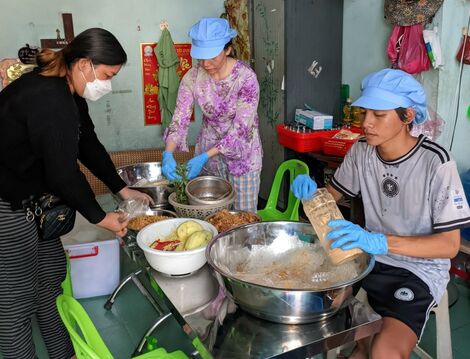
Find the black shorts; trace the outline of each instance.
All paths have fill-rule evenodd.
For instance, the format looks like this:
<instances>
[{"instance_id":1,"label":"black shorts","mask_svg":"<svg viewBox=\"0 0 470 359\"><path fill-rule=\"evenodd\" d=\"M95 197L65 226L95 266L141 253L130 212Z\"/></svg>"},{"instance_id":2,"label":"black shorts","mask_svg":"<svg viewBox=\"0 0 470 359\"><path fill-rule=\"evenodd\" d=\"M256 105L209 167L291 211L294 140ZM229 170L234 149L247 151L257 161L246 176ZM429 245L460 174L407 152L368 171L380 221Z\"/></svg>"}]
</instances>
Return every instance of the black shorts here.
<instances>
[{"instance_id":1,"label":"black shorts","mask_svg":"<svg viewBox=\"0 0 470 359\"><path fill-rule=\"evenodd\" d=\"M429 287L419 278L408 270L376 262L374 267L370 274L362 281L362 287L367 293L369 303L374 310L383 317L392 317L402 322L411 328L415 333L419 341L430 311L435 304L434 299L430 292Z\"/></svg>"}]
</instances>

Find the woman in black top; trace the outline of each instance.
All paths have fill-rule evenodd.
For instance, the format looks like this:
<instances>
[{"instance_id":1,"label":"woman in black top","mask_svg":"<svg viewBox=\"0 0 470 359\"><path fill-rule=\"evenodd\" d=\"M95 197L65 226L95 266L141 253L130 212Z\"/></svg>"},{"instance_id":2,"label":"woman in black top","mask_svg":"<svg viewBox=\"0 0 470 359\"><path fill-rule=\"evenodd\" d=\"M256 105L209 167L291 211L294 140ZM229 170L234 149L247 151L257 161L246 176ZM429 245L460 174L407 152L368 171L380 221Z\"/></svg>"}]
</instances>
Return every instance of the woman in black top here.
<instances>
[{"instance_id":1,"label":"woman in black top","mask_svg":"<svg viewBox=\"0 0 470 359\"><path fill-rule=\"evenodd\" d=\"M127 223L116 212L105 213L96 201L93 193L85 177L78 167L77 160L85 165L115 193L119 194L123 199L138 197L150 202L149 196L128 188L118 175L108 154L96 136L85 98L94 101L111 91L111 80L120 70L127 58L125 51L114 36L106 30L95 28L84 31L61 51L43 50L37 57L38 68L15 81L0 92L0 351L4 358L35 358L31 333L31 315L36 314L50 358L70 358L73 354L73 349L55 308L55 298L61 292L60 285L65 276L65 256L59 240L40 241L35 223L27 221L23 204L24 200L47 192L59 196L71 207L77 210L92 223L109 230L120 236L125 235ZM7 314L2 308L9 308Z\"/></svg>"}]
</instances>

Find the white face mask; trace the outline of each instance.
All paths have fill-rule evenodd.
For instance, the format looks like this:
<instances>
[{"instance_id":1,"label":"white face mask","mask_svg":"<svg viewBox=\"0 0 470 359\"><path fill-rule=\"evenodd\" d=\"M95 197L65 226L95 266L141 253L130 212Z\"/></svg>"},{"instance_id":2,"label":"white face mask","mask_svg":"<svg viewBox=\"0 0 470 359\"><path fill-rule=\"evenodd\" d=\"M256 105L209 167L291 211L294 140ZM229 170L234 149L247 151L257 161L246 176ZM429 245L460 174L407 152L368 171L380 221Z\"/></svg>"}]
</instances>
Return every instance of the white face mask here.
<instances>
[{"instance_id":1,"label":"white face mask","mask_svg":"<svg viewBox=\"0 0 470 359\"><path fill-rule=\"evenodd\" d=\"M82 71L81 72L84 79L86 83L84 91L82 97L92 101L96 101L103 96L111 92L112 90L111 80L99 80L96 76L95 70L93 64L91 64L95 78L95 80L91 82L87 82L87 81Z\"/></svg>"}]
</instances>

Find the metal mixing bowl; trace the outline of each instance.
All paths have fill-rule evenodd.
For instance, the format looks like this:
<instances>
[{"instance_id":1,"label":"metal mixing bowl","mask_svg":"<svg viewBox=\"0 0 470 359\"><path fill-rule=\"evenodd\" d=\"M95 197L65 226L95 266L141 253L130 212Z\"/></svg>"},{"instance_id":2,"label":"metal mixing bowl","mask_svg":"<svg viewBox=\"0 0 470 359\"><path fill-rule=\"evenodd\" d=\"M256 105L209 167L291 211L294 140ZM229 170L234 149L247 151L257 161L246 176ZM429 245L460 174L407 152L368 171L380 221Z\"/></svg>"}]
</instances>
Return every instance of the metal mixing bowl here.
<instances>
[{"instance_id":1,"label":"metal mixing bowl","mask_svg":"<svg viewBox=\"0 0 470 359\"><path fill-rule=\"evenodd\" d=\"M139 163L117 168L117 172L127 185L128 187L148 194L154 201L154 208L163 208L168 207L168 197L173 190L173 188L161 173L161 162L147 162L145 163Z\"/></svg>"},{"instance_id":2,"label":"metal mixing bowl","mask_svg":"<svg viewBox=\"0 0 470 359\"><path fill-rule=\"evenodd\" d=\"M258 214L250 212L239 210L227 210L229 214L235 215L243 213L250 213L253 217L255 220L251 223L259 222L263 221L262 220L260 216ZM217 212L206 217L204 220L212 224L211 219L218 215L220 211ZM227 231L234 228L238 226L244 225L245 224L236 225L232 224L229 229L225 230L226 231ZM216 227L219 232L219 233L224 232L221 229ZM244 223L247 224L249 223Z\"/></svg>"},{"instance_id":3,"label":"metal mixing bowl","mask_svg":"<svg viewBox=\"0 0 470 359\"><path fill-rule=\"evenodd\" d=\"M245 225L220 234L211 241L207 247L206 254L209 263L215 270L219 279L224 285L235 301L241 308L255 316L275 322L290 324L308 323L326 318L334 314L345 305L347 300L352 294L352 285L365 277L372 269L374 265L374 257L367 254L362 255L356 259L360 266L360 274L355 278L347 282L339 283L319 291L296 289L282 289L264 286L240 280L227 271L227 266L234 251L245 248L250 250L253 245L270 245L276 239L296 235L299 239L313 243L319 241L311 225L307 223L279 221L277 222L264 222Z\"/></svg>"},{"instance_id":4,"label":"metal mixing bowl","mask_svg":"<svg viewBox=\"0 0 470 359\"><path fill-rule=\"evenodd\" d=\"M193 179L188 182L185 189L188 199L190 205L215 205L224 203L227 199L233 195L233 188L229 181L219 177L213 176L201 176Z\"/></svg>"}]
</instances>

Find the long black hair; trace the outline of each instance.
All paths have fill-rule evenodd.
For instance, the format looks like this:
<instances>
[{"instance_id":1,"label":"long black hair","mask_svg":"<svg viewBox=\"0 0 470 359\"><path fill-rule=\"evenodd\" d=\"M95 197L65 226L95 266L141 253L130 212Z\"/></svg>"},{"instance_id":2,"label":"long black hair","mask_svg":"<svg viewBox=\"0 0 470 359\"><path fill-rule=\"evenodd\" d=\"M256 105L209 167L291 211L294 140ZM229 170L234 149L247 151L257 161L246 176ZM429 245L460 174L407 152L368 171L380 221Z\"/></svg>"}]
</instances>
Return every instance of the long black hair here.
<instances>
[{"instance_id":1,"label":"long black hair","mask_svg":"<svg viewBox=\"0 0 470 359\"><path fill-rule=\"evenodd\" d=\"M76 61L82 58L87 58L91 60L94 65L104 64L105 65L121 65L127 62L127 55L120 43L113 34L106 30L101 28L91 28L84 31L77 36L65 47L61 50L56 52L49 49L44 49L37 55L37 63L41 73L52 76L65 76L66 70L70 68Z\"/></svg>"}]
</instances>

